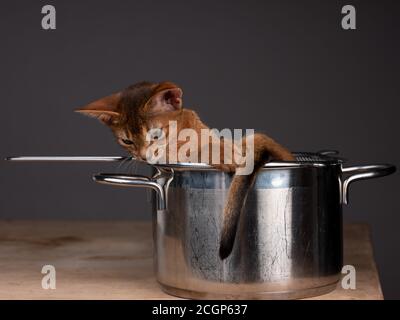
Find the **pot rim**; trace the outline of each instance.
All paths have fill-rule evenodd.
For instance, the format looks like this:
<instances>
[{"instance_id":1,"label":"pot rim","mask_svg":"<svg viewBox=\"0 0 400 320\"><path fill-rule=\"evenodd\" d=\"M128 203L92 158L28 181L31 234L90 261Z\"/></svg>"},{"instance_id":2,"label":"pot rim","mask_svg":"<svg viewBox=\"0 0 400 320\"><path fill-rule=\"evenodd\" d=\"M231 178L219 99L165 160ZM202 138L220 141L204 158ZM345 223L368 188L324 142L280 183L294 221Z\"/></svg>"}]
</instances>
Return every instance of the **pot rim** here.
<instances>
[{"instance_id":1,"label":"pot rim","mask_svg":"<svg viewBox=\"0 0 400 320\"><path fill-rule=\"evenodd\" d=\"M126 157L122 156L14 156L5 158L6 161L29 162L117 162L131 160L139 162L162 169L187 170L219 170L214 167L205 163L196 163L180 162L164 164L152 163L130 156ZM336 156L337 151L331 151L327 150L314 153L310 152L293 152L293 155L299 158L301 160L293 161L273 161L266 163L263 167L264 169L285 168L314 167L321 167L342 164L346 160Z\"/></svg>"},{"instance_id":2,"label":"pot rim","mask_svg":"<svg viewBox=\"0 0 400 320\"><path fill-rule=\"evenodd\" d=\"M339 157L335 157L326 155L322 155L318 153L304 152L293 152L293 156L308 156L310 157L314 156L318 156L321 160L299 161L273 161L266 163L263 167L263 169L288 168L315 167L322 167L334 165L340 165L345 162L345 159ZM211 170L220 171L212 166L208 164L204 163L199 163L177 162L178 163L158 164L149 164L155 167L162 169L187 170L199 170L206 171Z\"/></svg>"}]
</instances>

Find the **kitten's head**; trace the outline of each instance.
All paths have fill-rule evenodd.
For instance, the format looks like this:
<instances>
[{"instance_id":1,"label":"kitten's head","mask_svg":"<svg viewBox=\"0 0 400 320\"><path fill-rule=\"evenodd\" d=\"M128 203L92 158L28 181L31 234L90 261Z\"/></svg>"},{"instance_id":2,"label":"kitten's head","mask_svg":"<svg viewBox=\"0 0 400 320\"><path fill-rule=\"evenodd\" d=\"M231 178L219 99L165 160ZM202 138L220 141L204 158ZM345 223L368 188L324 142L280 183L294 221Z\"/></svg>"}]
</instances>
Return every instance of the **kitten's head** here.
<instances>
[{"instance_id":1,"label":"kitten's head","mask_svg":"<svg viewBox=\"0 0 400 320\"><path fill-rule=\"evenodd\" d=\"M140 159L146 160L146 150L151 143L145 139L147 134L150 129L159 128L163 130L165 135L168 136L168 126L169 120L175 120L181 114L182 108L182 91L176 84L169 82L154 83L148 82L140 82L129 87L119 92L95 101L84 107L75 111L98 119L112 130L116 138L118 143L134 156Z\"/></svg>"}]
</instances>

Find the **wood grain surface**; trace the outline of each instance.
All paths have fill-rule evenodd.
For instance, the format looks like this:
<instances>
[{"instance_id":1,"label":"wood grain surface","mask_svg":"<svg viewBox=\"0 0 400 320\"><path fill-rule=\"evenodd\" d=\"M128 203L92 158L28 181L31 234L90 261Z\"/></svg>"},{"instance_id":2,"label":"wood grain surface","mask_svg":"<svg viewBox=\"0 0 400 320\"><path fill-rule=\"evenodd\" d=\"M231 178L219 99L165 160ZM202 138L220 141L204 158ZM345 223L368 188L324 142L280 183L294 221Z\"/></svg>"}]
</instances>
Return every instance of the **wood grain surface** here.
<instances>
[{"instance_id":1,"label":"wood grain surface","mask_svg":"<svg viewBox=\"0 0 400 320\"><path fill-rule=\"evenodd\" d=\"M177 299L160 291L153 274L151 226L149 222L127 221L0 221L0 299ZM335 291L312 299L383 299L379 278L374 260L368 225L352 224L344 227L344 264L354 265L357 271L356 290L343 290L340 285ZM43 276L41 272L43 266L48 264L56 267L56 289L43 290L41 284Z\"/></svg>"}]
</instances>

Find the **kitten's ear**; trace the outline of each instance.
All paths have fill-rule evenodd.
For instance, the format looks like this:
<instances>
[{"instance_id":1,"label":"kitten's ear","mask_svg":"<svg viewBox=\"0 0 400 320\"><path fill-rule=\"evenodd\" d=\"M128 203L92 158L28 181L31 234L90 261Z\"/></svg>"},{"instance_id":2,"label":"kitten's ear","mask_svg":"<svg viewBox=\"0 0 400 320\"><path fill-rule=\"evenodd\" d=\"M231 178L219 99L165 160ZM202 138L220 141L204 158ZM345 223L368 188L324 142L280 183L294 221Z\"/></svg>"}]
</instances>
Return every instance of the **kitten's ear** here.
<instances>
[{"instance_id":1,"label":"kitten's ear","mask_svg":"<svg viewBox=\"0 0 400 320\"><path fill-rule=\"evenodd\" d=\"M112 124L120 115L117 111L117 106L120 100L121 93L116 93L95 101L82 108L75 110L75 112L81 113L91 117L97 118L98 119L105 124L108 125Z\"/></svg>"},{"instance_id":2,"label":"kitten's ear","mask_svg":"<svg viewBox=\"0 0 400 320\"><path fill-rule=\"evenodd\" d=\"M152 97L150 98L145 107L145 111L153 114L157 114L161 113L174 111L182 109L182 101L183 91L176 85L170 82L163 82L157 86Z\"/></svg>"}]
</instances>

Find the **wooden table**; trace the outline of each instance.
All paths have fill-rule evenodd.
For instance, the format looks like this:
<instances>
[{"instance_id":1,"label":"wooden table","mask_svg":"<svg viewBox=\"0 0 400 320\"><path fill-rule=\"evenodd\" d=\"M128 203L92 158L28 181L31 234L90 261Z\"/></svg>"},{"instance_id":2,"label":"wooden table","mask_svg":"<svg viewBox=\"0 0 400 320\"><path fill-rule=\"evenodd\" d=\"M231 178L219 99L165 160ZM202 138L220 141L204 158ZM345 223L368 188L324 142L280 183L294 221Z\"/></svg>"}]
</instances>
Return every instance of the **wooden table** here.
<instances>
[{"instance_id":1,"label":"wooden table","mask_svg":"<svg viewBox=\"0 0 400 320\"><path fill-rule=\"evenodd\" d=\"M118 221L0 221L0 299L177 299L162 292L159 288L153 274L151 229L150 222ZM383 299L381 288L373 254L368 225L345 225L345 245L344 264L354 265L357 271L356 290L338 288L333 292L313 299ZM41 271L44 265L53 265L56 269L56 289L43 290L41 283L44 276Z\"/></svg>"}]
</instances>

